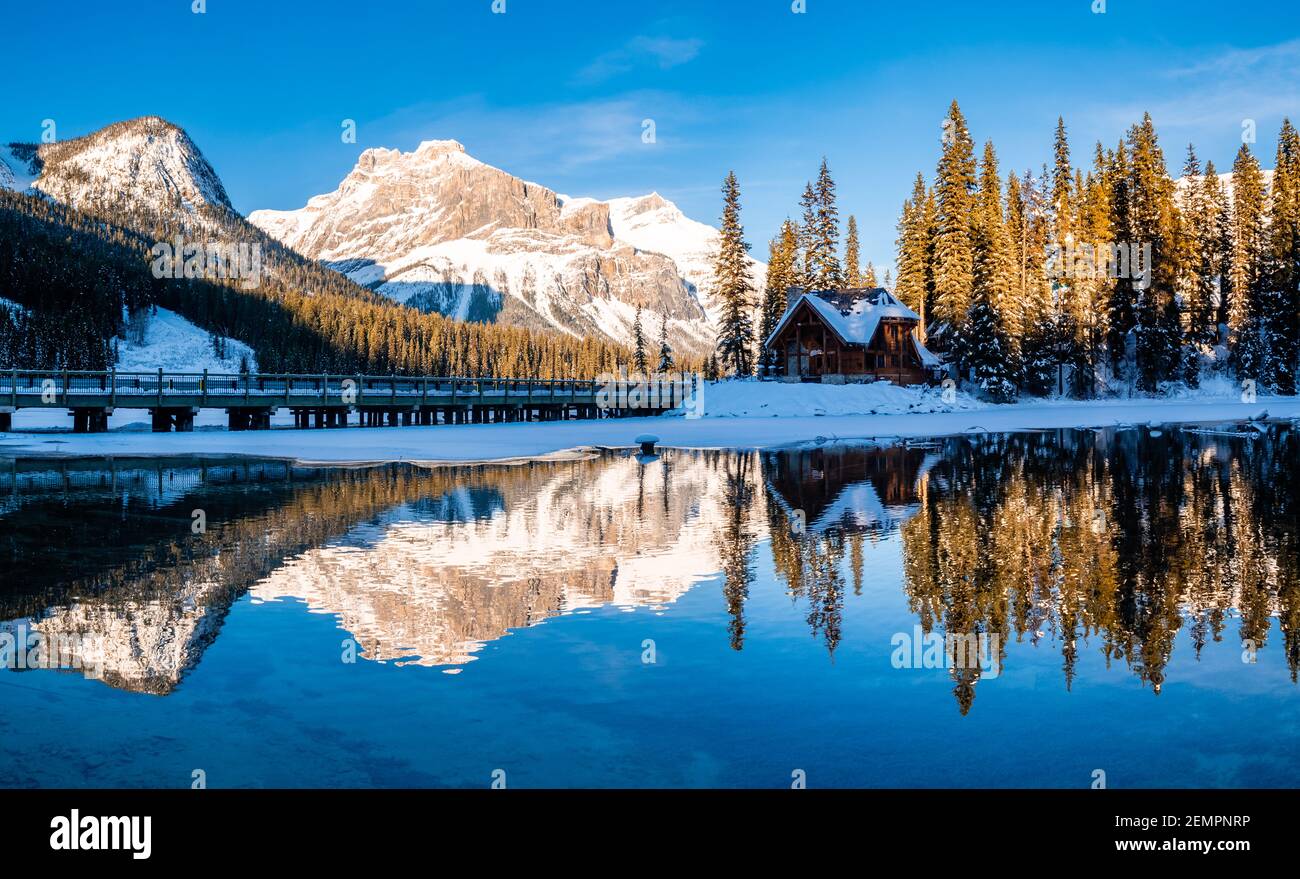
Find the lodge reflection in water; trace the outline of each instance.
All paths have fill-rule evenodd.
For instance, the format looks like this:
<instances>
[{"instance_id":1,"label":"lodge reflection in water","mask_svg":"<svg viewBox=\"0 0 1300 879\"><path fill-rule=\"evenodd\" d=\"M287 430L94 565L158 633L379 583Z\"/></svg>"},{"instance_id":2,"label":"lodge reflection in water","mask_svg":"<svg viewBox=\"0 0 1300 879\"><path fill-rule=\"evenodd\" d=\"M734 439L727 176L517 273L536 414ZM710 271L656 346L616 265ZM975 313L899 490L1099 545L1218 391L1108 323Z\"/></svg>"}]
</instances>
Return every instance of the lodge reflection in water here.
<instances>
[{"instance_id":1,"label":"lodge reflection in water","mask_svg":"<svg viewBox=\"0 0 1300 879\"><path fill-rule=\"evenodd\" d=\"M762 453L670 453L648 464L620 454L569 462L425 469L404 464L358 469L305 468L270 462L18 463L0 476L0 543L8 566L0 601L0 629L102 635L106 683L141 692L170 693L217 636L233 602L246 594L257 602L295 599L336 618L368 659L455 669L474 659L483 644L559 614L600 606L664 608L702 581L722 582L730 646L745 649L747 604L756 588L758 553L769 552L779 581L809 630L831 654L843 648L881 652L885 645L852 643L844 632L844 604L861 592L872 552L901 552L907 605L924 631L996 636L1002 665L1011 642L1037 643L1062 655L1063 686L1071 686L1081 650L1091 646L1159 692L1178 632L1187 629L1197 655L1213 640L1237 654L1240 640L1265 649L1278 637L1294 682L1300 662L1295 430L1283 425L1252 441L1177 431L1082 431L953 437L920 447L868 448L844 446ZM952 671L958 707L970 710L980 670ZM194 534L195 510L203 510L207 530Z\"/></svg>"}]
</instances>

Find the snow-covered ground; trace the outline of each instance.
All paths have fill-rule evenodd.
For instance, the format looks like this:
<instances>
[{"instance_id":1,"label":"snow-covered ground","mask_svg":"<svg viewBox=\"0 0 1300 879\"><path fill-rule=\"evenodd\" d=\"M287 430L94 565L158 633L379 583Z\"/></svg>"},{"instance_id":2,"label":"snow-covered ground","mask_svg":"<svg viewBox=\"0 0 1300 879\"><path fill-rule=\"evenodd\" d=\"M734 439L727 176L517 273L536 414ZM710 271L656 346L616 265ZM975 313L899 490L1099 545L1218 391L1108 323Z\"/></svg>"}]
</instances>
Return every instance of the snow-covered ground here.
<instances>
[{"instance_id":1,"label":"snow-covered ground","mask_svg":"<svg viewBox=\"0 0 1300 879\"><path fill-rule=\"evenodd\" d=\"M136 344L125 338L117 340L118 354L117 369L121 372L141 371L152 372L160 368L169 372L189 372L240 373L241 362L246 359L250 372L256 372L257 366L251 347L232 339L225 339L225 357L218 357L211 342L210 334L172 311L157 307L156 313L148 316L142 344Z\"/></svg>"},{"instance_id":2,"label":"snow-covered ground","mask_svg":"<svg viewBox=\"0 0 1300 879\"><path fill-rule=\"evenodd\" d=\"M706 384L703 396L703 415L708 418L801 417L859 415L885 415L972 410L985 408L985 404L964 393L953 393L946 400L942 389L921 387L900 387L887 382L864 384L832 385L747 381L727 381Z\"/></svg>"},{"instance_id":3,"label":"snow-covered ground","mask_svg":"<svg viewBox=\"0 0 1300 879\"><path fill-rule=\"evenodd\" d=\"M1136 399L1105 401L1041 401L970 409L867 415L832 414L779 417L663 417L519 424L438 426L333 430L278 430L254 432L199 431L179 435L121 431L92 435L0 434L0 454L45 455L255 455L315 462L353 463L388 461L429 462L507 460L596 447L631 447L636 436L648 432L660 436L662 446L678 448L767 448L817 441L880 441L982 432L1002 432L1073 427L1221 422L1253 419L1266 410L1274 418L1300 419L1300 398L1261 398L1251 405L1236 399ZM812 394L810 386L792 386Z\"/></svg>"}]
</instances>

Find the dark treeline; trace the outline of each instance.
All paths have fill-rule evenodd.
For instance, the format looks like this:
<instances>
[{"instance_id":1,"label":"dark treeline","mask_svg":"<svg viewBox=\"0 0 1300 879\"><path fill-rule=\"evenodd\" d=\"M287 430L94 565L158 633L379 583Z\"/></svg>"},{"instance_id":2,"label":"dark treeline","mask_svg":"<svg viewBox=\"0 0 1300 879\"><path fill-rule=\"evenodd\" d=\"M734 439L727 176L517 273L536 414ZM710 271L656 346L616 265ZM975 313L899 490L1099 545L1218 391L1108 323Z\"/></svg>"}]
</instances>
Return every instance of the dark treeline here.
<instances>
[{"instance_id":1,"label":"dark treeline","mask_svg":"<svg viewBox=\"0 0 1300 879\"><path fill-rule=\"evenodd\" d=\"M92 214L39 198L0 190L0 296L20 307L0 307L0 367L106 369L116 360L113 344L129 314L156 306L171 309L210 333L232 337L252 347L262 372L408 374L558 378L588 378L614 371L631 361L631 353L616 345L526 329L462 322L398 305L328 269L291 252L233 213L205 207L201 227L209 230L203 238L188 222L172 220L137 208L96 204ZM179 239L189 242L211 240L260 246L263 266L259 285L249 290L239 279L155 278L150 266L153 243Z\"/></svg>"}]
</instances>

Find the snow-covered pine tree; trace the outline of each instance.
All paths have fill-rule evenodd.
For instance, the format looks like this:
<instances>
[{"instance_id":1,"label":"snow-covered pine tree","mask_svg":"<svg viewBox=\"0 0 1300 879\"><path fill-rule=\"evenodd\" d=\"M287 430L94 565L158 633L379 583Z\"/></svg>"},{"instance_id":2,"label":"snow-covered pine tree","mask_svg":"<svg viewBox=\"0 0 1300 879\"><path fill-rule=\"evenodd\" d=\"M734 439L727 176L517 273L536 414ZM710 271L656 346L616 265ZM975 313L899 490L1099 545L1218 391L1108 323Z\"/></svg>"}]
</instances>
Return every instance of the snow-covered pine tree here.
<instances>
[{"instance_id":1,"label":"snow-covered pine tree","mask_svg":"<svg viewBox=\"0 0 1300 879\"><path fill-rule=\"evenodd\" d=\"M845 272L847 285L854 288L863 286L863 277L860 260L860 246L856 219L854 215L849 215L846 230L845 257Z\"/></svg>"},{"instance_id":2,"label":"snow-covered pine tree","mask_svg":"<svg viewBox=\"0 0 1300 879\"><path fill-rule=\"evenodd\" d=\"M893 293L893 283L891 270L887 268L883 277L882 286L887 290Z\"/></svg>"},{"instance_id":3,"label":"snow-covered pine tree","mask_svg":"<svg viewBox=\"0 0 1300 879\"><path fill-rule=\"evenodd\" d=\"M672 373L674 366L672 351L668 341L668 316L665 311L661 316L661 328L657 372L662 375Z\"/></svg>"},{"instance_id":4,"label":"snow-covered pine tree","mask_svg":"<svg viewBox=\"0 0 1300 879\"><path fill-rule=\"evenodd\" d=\"M642 307L638 304L636 309L633 327L633 370L638 375L645 375L647 371L647 358L642 321Z\"/></svg>"},{"instance_id":5,"label":"snow-covered pine tree","mask_svg":"<svg viewBox=\"0 0 1300 879\"><path fill-rule=\"evenodd\" d=\"M769 254L759 336L761 345L771 334L787 308L787 296L789 289L797 284L796 272L799 255L798 232L793 222L788 219L783 224L779 235L769 243Z\"/></svg>"},{"instance_id":6,"label":"snow-covered pine tree","mask_svg":"<svg viewBox=\"0 0 1300 879\"><path fill-rule=\"evenodd\" d=\"M829 171L827 160L823 158L814 188L815 200L814 222L811 234L809 257L810 287L816 290L830 290L843 286L844 279L838 256L839 243L838 211L836 206L835 185Z\"/></svg>"},{"instance_id":7,"label":"snow-covered pine tree","mask_svg":"<svg viewBox=\"0 0 1300 879\"><path fill-rule=\"evenodd\" d=\"M1074 173L1072 168L1066 127L1062 117L1058 116L1058 121L1054 136L1053 147L1053 165L1051 195L1051 207L1053 218L1053 233L1056 241L1064 243L1073 230L1074 205L1072 188Z\"/></svg>"},{"instance_id":8,"label":"snow-covered pine tree","mask_svg":"<svg viewBox=\"0 0 1300 879\"><path fill-rule=\"evenodd\" d=\"M1265 226L1265 208L1267 196L1260 165L1244 142L1239 149L1233 165L1233 249L1228 310L1229 343L1233 364L1239 380L1264 380L1265 355L1261 323L1260 292L1265 279L1267 255L1267 234Z\"/></svg>"},{"instance_id":9,"label":"snow-covered pine tree","mask_svg":"<svg viewBox=\"0 0 1300 879\"><path fill-rule=\"evenodd\" d=\"M969 317L968 362L976 385L993 400L1006 401L1015 398L1019 355L1017 342L1008 332L1004 312L1011 304L1012 259L1001 207L1001 184L993 143L989 141L985 143L972 231L973 262L972 267L973 303Z\"/></svg>"},{"instance_id":10,"label":"snow-covered pine tree","mask_svg":"<svg viewBox=\"0 0 1300 879\"><path fill-rule=\"evenodd\" d=\"M1202 185L1208 207L1211 227L1207 232L1213 257L1214 273L1217 279L1214 314L1215 336L1210 344L1219 344L1224 340L1227 321L1233 246L1233 223L1231 206L1227 191L1219 177L1214 164L1212 160L1206 162Z\"/></svg>"},{"instance_id":11,"label":"snow-covered pine tree","mask_svg":"<svg viewBox=\"0 0 1300 879\"><path fill-rule=\"evenodd\" d=\"M1278 141L1270 204L1270 280L1263 304L1265 344L1269 356L1268 377L1278 392L1285 395L1296 395L1296 373L1300 363L1300 247L1300 134L1288 119L1284 119Z\"/></svg>"},{"instance_id":12,"label":"snow-covered pine tree","mask_svg":"<svg viewBox=\"0 0 1300 879\"><path fill-rule=\"evenodd\" d=\"M1215 227L1210 200L1203 173L1193 145L1189 144L1182 175L1187 182L1181 205L1179 238L1181 244L1179 293L1185 305L1187 327L1184 342L1183 380L1192 387L1198 384L1202 359L1209 355L1217 335L1215 312L1216 280Z\"/></svg>"},{"instance_id":13,"label":"snow-covered pine tree","mask_svg":"<svg viewBox=\"0 0 1300 879\"><path fill-rule=\"evenodd\" d=\"M870 288L875 288L879 286L879 281L874 264L869 259L867 265L862 277L863 286Z\"/></svg>"},{"instance_id":14,"label":"snow-covered pine tree","mask_svg":"<svg viewBox=\"0 0 1300 879\"><path fill-rule=\"evenodd\" d=\"M1049 194L1046 188L1048 176L1045 166L1036 178L1027 170L1019 183L1024 217L1019 250L1020 262L1019 277L1025 287L1019 298L1021 328L1022 388L1033 395L1045 395L1055 389L1056 379L1057 319L1051 280L1048 276L1044 262L1051 234L1052 215Z\"/></svg>"},{"instance_id":15,"label":"snow-covered pine tree","mask_svg":"<svg viewBox=\"0 0 1300 879\"><path fill-rule=\"evenodd\" d=\"M939 342L961 369L966 365L965 323L972 301L972 267L971 224L975 181L975 164L972 141L959 106L954 99L944 123L941 155L937 168L935 188L934 307L932 325L940 331Z\"/></svg>"},{"instance_id":16,"label":"snow-covered pine tree","mask_svg":"<svg viewBox=\"0 0 1300 879\"><path fill-rule=\"evenodd\" d=\"M802 214L802 221L798 229L799 237L799 255L795 267L796 285L805 290L813 289L815 268L817 261L816 249L817 231L817 196L812 184L809 180L800 199Z\"/></svg>"},{"instance_id":17,"label":"snow-covered pine tree","mask_svg":"<svg viewBox=\"0 0 1300 879\"><path fill-rule=\"evenodd\" d=\"M721 301L721 316L717 339L717 353L720 367L739 377L752 376L754 337L751 314L752 279L747 257L749 246L744 240L744 231L740 219L740 192L734 170L728 173L723 185L724 206L721 220L719 249L714 268L715 290Z\"/></svg>"}]
</instances>

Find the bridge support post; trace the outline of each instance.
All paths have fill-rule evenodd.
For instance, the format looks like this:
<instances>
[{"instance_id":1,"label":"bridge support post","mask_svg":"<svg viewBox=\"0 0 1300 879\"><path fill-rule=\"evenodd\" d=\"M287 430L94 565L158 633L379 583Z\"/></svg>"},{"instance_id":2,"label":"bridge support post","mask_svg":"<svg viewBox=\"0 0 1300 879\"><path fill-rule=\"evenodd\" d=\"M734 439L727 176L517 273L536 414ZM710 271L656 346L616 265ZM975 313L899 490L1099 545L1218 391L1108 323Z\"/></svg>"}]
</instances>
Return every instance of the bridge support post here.
<instances>
[{"instance_id":1,"label":"bridge support post","mask_svg":"<svg viewBox=\"0 0 1300 879\"><path fill-rule=\"evenodd\" d=\"M95 433L107 431L108 417L112 411L104 408L93 408L79 407L71 410L74 427L74 433Z\"/></svg>"}]
</instances>

